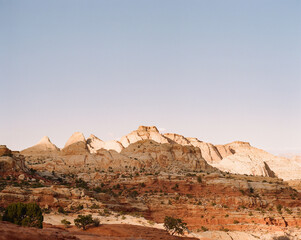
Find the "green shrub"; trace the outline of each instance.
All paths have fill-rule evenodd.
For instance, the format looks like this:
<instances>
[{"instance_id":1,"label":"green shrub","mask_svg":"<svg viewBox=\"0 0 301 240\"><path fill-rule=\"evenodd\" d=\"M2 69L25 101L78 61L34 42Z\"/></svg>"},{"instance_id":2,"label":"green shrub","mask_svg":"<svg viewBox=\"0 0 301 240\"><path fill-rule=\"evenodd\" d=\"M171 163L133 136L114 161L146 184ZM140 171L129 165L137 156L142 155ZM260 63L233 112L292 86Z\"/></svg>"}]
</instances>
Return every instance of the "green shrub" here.
<instances>
[{"instance_id":1,"label":"green shrub","mask_svg":"<svg viewBox=\"0 0 301 240\"><path fill-rule=\"evenodd\" d=\"M202 180L201 176L199 176L198 175L197 180L200 184L202 181Z\"/></svg>"},{"instance_id":2,"label":"green shrub","mask_svg":"<svg viewBox=\"0 0 301 240\"><path fill-rule=\"evenodd\" d=\"M177 219L169 216L166 216L164 220L164 228L172 235L176 234L183 235L185 230L187 230L187 223L184 223L181 219Z\"/></svg>"},{"instance_id":3,"label":"green shrub","mask_svg":"<svg viewBox=\"0 0 301 240\"><path fill-rule=\"evenodd\" d=\"M282 211L283 206L279 204L276 206L278 212L281 214L282 213L281 209Z\"/></svg>"},{"instance_id":4,"label":"green shrub","mask_svg":"<svg viewBox=\"0 0 301 240\"><path fill-rule=\"evenodd\" d=\"M26 203L28 204L20 203L13 203L8 206L5 210L5 212L3 216L3 221L7 221L18 225L23 226L42 228L43 227L42 222L43 224L43 217L41 208L35 203Z\"/></svg>"},{"instance_id":5,"label":"green shrub","mask_svg":"<svg viewBox=\"0 0 301 240\"><path fill-rule=\"evenodd\" d=\"M90 208L91 209L100 209L100 206L97 204L93 203L92 207L91 205Z\"/></svg>"},{"instance_id":6,"label":"green shrub","mask_svg":"<svg viewBox=\"0 0 301 240\"><path fill-rule=\"evenodd\" d=\"M62 222L60 223L64 224L64 225L67 229L71 224L71 222L65 219L64 219L60 221Z\"/></svg>"},{"instance_id":7,"label":"green shrub","mask_svg":"<svg viewBox=\"0 0 301 240\"><path fill-rule=\"evenodd\" d=\"M61 206L59 206L58 210L58 214L59 213L65 214L65 211L63 207Z\"/></svg>"},{"instance_id":8,"label":"green shrub","mask_svg":"<svg viewBox=\"0 0 301 240\"><path fill-rule=\"evenodd\" d=\"M223 227L219 229L220 231L229 232L230 230L226 228Z\"/></svg>"},{"instance_id":9,"label":"green shrub","mask_svg":"<svg viewBox=\"0 0 301 240\"><path fill-rule=\"evenodd\" d=\"M208 228L207 228L203 226L201 226L201 230L204 232L208 231Z\"/></svg>"},{"instance_id":10,"label":"green shrub","mask_svg":"<svg viewBox=\"0 0 301 240\"><path fill-rule=\"evenodd\" d=\"M88 185L87 182L86 182L80 178L81 179L77 179L76 182L76 186L77 188L81 188L88 189Z\"/></svg>"},{"instance_id":11,"label":"green shrub","mask_svg":"<svg viewBox=\"0 0 301 240\"><path fill-rule=\"evenodd\" d=\"M83 228L83 230L86 230L87 226L88 226L94 223L93 218L92 220L92 215L90 214L88 215L77 215L79 216L75 219L74 220L75 225L79 228Z\"/></svg>"}]
</instances>

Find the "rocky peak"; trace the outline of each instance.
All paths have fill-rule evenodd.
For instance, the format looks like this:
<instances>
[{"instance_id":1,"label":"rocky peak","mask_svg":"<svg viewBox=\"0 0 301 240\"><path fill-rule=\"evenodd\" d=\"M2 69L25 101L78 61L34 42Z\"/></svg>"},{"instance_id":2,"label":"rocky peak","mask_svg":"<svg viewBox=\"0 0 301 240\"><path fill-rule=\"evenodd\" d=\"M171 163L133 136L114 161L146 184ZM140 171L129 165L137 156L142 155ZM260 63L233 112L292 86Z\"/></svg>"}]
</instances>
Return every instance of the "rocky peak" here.
<instances>
[{"instance_id":1,"label":"rocky peak","mask_svg":"<svg viewBox=\"0 0 301 240\"><path fill-rule=\"evenodd\" d=\"M137 131L139 132L143 131L141 132L145 131L144 132L146 131L147 132L154 132L159 133L159 132L156 126L139 126Z\"/></svg>"},{"instance_id":2,"label":"rocky peak","mask_svg":"<svg viewBox=\"0 0 301 240\"><path fill-rule=\"evenodd\" d=\"M124 147L128 147L129 145L138 141L144 140L148 139L153 140L159 143L169 143L169 140L165 137L159 133L158 129L154 126L138 126L140 127L136 130L127 135L122 137L120 141L123 146Z\"/></svg>"},{"instance_id":3,"label":"rocky peak","mask_svg":"<svg viewBox=\"0 0 301 240\"><path fill-rule=\"evenodd\" d=\"M86 140L83 134L84 133L79 132L75 132L75 134L74 132L70 138L69 138L64 147L65 148L71 145L72 144L79 142L83 142L86 143Z\"/></svg>"},{"instance_id":4,"label":"rocky peak","mask_svg":"<svg viewBox=\"0 0 301 240\"><path fill-rule=\"evenodd\" d=\"M241 147L251 147L250 143L249 142L239 141L236 141L226 144L226 146L230 146Z\"/></svg>"},{"instance_id":5,"label":"rocky peak","mask_svg":"<svg viewBox=\"0 0 301 240\"><path fill-rule=\"evenodd\" d=\"M52 144L48 136L44 136L37 144Z\"/></svg>"},{"instance_id":6,"label":"rocky peak","mask_svg":"<svg viewBox=\"0 0 301 240\"><path fill-rule=\"evenodd\" d=\"M57 146L53 144L47 136L44 136L37 144L24 150L20 152L25 155L44 155L49 153L54 154L58 153L60 150Z\"/></svg>"},{"instance_id":7,"label":"rocky peak","mask_svg":"<svg viewBox=\"0 0 301 240\"><path fill-rule=\"evenodd\" d=\"M44 136L35 146L44 146L45 149L54 150L59 150L50 140L48 136Z\"/></svg>"},{"instance_id":8,"label":"rocky peak","mask_svg":"<svg viewBox=\"0 0 301 240\"><path fill-rule=\"evenodd\" d=\"M104 141L95 136L96 135L91 134L89 138L87 140L87 145L90 152L91 153L95 154L98 150L102 149L109 150L113 150L117 152L122 152L120 151L124 148L123 145L119 142L114 140L110 141Z\"/></svg>"},{"instance_id":9,"label":"rocky peak","mask_svg":"<svg viewBox=\"0 0 301 240\"><path fill-rule=\"evenodd\" d=\"M92 133L87 140L86 142L89 150L92 153L96 153L97 151L97 150L101 149L104 143L104 142L94 135Z\"/></svg>"}]
</instances>

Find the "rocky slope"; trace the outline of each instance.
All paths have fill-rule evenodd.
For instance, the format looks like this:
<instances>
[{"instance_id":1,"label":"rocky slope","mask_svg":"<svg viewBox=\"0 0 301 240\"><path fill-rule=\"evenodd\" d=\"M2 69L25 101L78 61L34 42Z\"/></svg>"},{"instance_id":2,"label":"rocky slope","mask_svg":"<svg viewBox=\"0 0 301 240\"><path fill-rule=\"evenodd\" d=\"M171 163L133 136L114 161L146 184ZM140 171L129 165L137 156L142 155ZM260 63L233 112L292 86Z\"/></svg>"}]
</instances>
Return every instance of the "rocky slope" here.
<instances>
[{"instance_id":1,"label":"rocky slope","mask_svg":"<svg viewBox=\"0 0 301 240\"><path fill-rule=\"evenodd\" d=\"M69 174L59 181L48 178L42 178L38 175L15 175L7 180L7 173L1 174L0 185L6 184L0 191L0 207L4 207L13 202L37 202L43 209L46 222L60 225L60 221L65 218L72 222L78 214L90 214L101 219L101 224L113 222L127 223L127 219L135 218L135 223L145 224L149 226L162 224L165 216L174 216L187 222L190 236L201 237L206 236L210 239L229 239L237 240L244 239L248 240L263 239L272 240L277 232L284 234L286 232L291 236L297 236L288 239L298 239L301 235L297 227L301 225L301 194L290 187L284 182L277 178L250 176L211 172L192 172L177 174L160 173L141 169L133 171L128 170L121 173L116 173L108 171L98 173L97 178L90 182L91 174L81 173L76 176ZM269 232L269 237L265 235Z\"/></svg>"},{"instance_id":2,"label":"rocky slope","mask_svg":"<svg viewBox=\"0 0 301 240\"><path fill-rule=\"evenodd\" d=\"M20 153L10 151L4 146L0 147L0 163L7 158L11 158L11 164L1 164L0 179L0 215L1 209L14 202L36 202L42 207L46 223L60 225L61 220L65 218L72 222L80 214L90 214L101 219L101 223L136 224L161 228L165 216L171 216L179 218L186 222L191 236L199 238L216 239L224 240L229 239L238 240L242 239L251 240L260 239L273 240L275 236L288 236L290 240L300 239L301 235L299 228L301 224L301 193L290 186L298 186L298 180L287 183L276 177L248 176L223 172L213 168L204 160L201 149L188 144L180 144L176 143L181 137L173 135L169 137L175 142L159 143L150 139L140 140L123 149L120 153L103 149L97 150L95 154L90 153L85 140L81 134L75 134L66 146L55 154L48 156L38 153L34 159L26 158L27 164L31 161L32 165L25 166L25 160ZM141 231L130 226L120 232L115 229L111 231L102 227L82 233L73 228L65 230L46 231L45 236L62 239L73 237L80 239L122 239L131 238L134 231ZM248 149L249 145L245 143L233 143L228 146L216 147L225 151L217 150L221 155L236 154L243 144ZM170 236L161 230L154 235L149 234L158 230L152 229L144 235L142 228L140 237L147 239L157 239L165 235L167 240ZM8 226L9 231L3 233L4 239L18 239L14 232L13 227ZM25 229L23 235L25 239L31 234L31 229ZM23 231L17 226L15 231ZM35 168L37 172L26 169ZM49 173L45 175L45 167ZM31 238L35 239L36 235Z\"/></svg>"},{"instance_id":3,"label":"rocky slope","mask_svg":"<svg viewBox=\"0 0 301 240\"><path fill-rule=\"evenodd\" d=\"M4 145L0 145L0 173L7 173L19 171L22 172L28 172L28 170L26 166L25 165L25 158L18 152L14 152L9 149Z\"/></svg>"},{"instance_id":4,"label":"rocky slope","mask_svg":"<svg viewBox=\"0 0 301 240\"><path fill-rule=\"evenodd\" d=\"M223 145L215 145L201 141L196 138L187 138L178 134L168 133L161 135L155 126L147 127L142 125L138 129L123 137L118 141L111 141L105 142L92 135L86 140L82 133L74 133L67 142L64 148L60 150L45 137L36 145L20 152L25 155L28 162L34 169L43 169L59 171L63 173L70 172L76 173L78 166L82 166L82 170L90 172L109 169L120 170L126 167L137 168L151 167L156 168L163 167L175 171L180 169L193 170L204 167L208 168L208 164L223 171L234 173L252 175L278 177L287 180L301 179L301 164L299 158L290 158L278 157L264 151L251 146L249 143L238 141Z\"/></svg>"}]
</instances>

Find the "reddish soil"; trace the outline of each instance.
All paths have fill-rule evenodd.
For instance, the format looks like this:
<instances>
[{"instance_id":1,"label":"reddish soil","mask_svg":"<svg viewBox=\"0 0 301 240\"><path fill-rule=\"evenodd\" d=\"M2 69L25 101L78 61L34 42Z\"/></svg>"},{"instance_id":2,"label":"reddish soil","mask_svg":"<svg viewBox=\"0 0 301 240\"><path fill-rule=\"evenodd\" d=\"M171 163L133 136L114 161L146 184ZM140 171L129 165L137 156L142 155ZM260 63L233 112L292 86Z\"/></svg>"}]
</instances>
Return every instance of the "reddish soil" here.
<instances>
[{"instance_id":1,"label":"reddish soil","mask_svg":"<svg viewBox=\"0 0 301 240\"><path fill-rule=\"evenodd\" d=\"M43 229L30 228L26 227L22 227L6 222L0 222L0 240L95 240L139 240L143 239L148 240L195 240L196 238L181 237L169 235L166 231L158 229L152 228L133 225L120 224L104 225L97 227L90 228L85 231L80 230L74 227L66 229L46 224L45 224Z\"/></svg>"}]
</instances>

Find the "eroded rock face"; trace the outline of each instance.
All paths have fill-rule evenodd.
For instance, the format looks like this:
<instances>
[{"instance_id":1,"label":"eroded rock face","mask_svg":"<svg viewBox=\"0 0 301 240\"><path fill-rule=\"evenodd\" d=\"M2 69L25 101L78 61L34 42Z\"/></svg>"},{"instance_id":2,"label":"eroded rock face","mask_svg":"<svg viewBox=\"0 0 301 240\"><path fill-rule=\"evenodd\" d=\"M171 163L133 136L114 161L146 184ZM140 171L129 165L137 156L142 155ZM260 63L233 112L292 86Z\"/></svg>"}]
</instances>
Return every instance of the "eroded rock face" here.
<instances>
[{"instance_id":1,"label":"eroded rock face","mask_svg":"<svg viewBox=\"0 0 301 240\"><path fill-rule=\"evenodd\" d=\"M178 144L160 144L152 140L143 140L130 145L128 147L121 151L121 154L130 157L128 158L136 159L143 163L146 168L169 169L174 171L187 169L194 170L213 170L213 168L201 157L201 153L199 149L192 146L185 146Z\"/></svg>"},{"instance_id":2,"label":"eroded rock face","mask_svg":"<svg viewBox=\"0 0 301 240\"><path fill-rule=\"evenodd\" d=\"M158 143L169 143L168 139L159 133L158 129L154 126L148 127L144 126L140 126L138 129L123 137L122 137L120 141L122 145L126 148L127 147L131 144L141 140L145 140L147 139L156 141Z\"/></svg>"},{"instance_id":3,"label":"eroded rock face","mask_svg":"<svg viewBox=\"0 0 301 240\"><path fill-rule=\"evenodd\" d=\"M194 147L198 147L201 150L202 156L209 164L220 161L222 158L218 150L214 145L210 143L206 143L201 141L196 138L187 138Z\"/></svg>"},{"instance_id":4,"label":"eroded rock face","mask_svg":"<svg viewBox=\"0 0 301 240\"><path fill-rule=\"evenodd\" d=\"M16 166L15 161L12 157L5 156L1 156L3 157L0 157L0 171L3 172L14 170Z\"/></svg>"},{"instance_id":5,"label":"eroded rock face","mask_svg":"<svg viewBox=\"0 0 301 240\"><path fill-rule=\"evenodd\" d=\"M278 157L251 146L249 143L238 141L223 145L215 145L201 141L196 138L187 138L181 135L172 133L160 134L158 130L155 126L140 126L138 129L123 137L118 141L109 141L105 142L93 135L86 140L82 133L76 132L69 139L63 149L59 151L56 146L52 144L48 138L44 138L36 145L21 152L29 158L38 153L46 155L45 158L52 157L52 162L46 161L43 166L47 165L47 169L56 168L54 165L58 164L58 166L73 162L77 167L81 164L89 164L90 168L107 169L109 163L113 167L124 166L123 161L129 166L163 166L167 169L173 169L180 162L182 167L186 169L197 169L198 164L204 161L213 166L223 171L241 174L269 176L277 176L285 180L296 179L301 179L301 162L300 158L290 158ZM145 149L142 151L134 151L139 145ZM72 165L67 167L72 170ZM198 150L191 150L196 147ZM153 141L153 146L149 141ZM54 157L54 153L59 156ZM135 143L143 141L138 144Z\"/></svg>"},{"instance_id":6,"label":"eroded rock face","mask_svg":"<svg viewBox=\"0 0 301 240\"><path fill-rule=\"evenodd\" d=\"M23 155L22 155L18 152L13 152L5 146L3 145L1 146L0 147L0 172L20 171L28 171L26 167L25 166L25 159Z\"/></svg>"},{"instance_id":7,"label":"eroded rock face","mask_svg":"<svg viewBox=\"0 0 301 240\"><path fill-rule=\"evenodd\" d=\"M113 140L111 141L106 141L106 142L101 140L95 136L91 134L89 138L87 140L87 145L90 152L91 153L97 153L98 150L102 149L109 150L113 150L117 152L121 152L122 149L124 149L123 145L118 141Z\"/></svg>"},{"instance_id":8,"label":"eroded rock face","mask_svg":"<svg viewBox=\"0 0 301 240\"><path fill-rule=\"evenodd\" d=\"M167 133L163 135L170 140L170 143L176 143L182 145L192 145L188 139L187 140L184 136L177 134L171 133Z\"/></svg>"},{"instance_id":9,"label":"eroded rock face","mask_svg":"<svg viewBox=\"0 0 301 240\"><path fill-rule=\"evenodd\" d=\"M296 179L301 179L301 167L295 160L275 156L269 153L251 146L249 143L241 142L234 142L229 144L224 145L225 150L230 154L223 158L220 162L214 163L212 165L224 171L235 173L255 175L268 176L276 176L285 180Z\"/></svg>"},{"instance_id":10,"label":"eroded rock face","mask_svg":"<svg viewBox=\"0 0 301 240\"><path fill-rule=\"evenodd\" d=\"M75 134L74 132L70 138L69 138L64 147L65 148L73 144L78 142L82 142L86 143L86 140L83 134L79 132L75 132Z\"/></svg>"},{"instance_id":11,"label":"eroded rock face","mask_svg":"<svg viewBox=\"0 0 301 240\"><path fill-rule=\"evenodd\" d=\"M68 140L65 145L61 152L62 155L84 155L89 154L89 151L86 142L86 140L83 134L79 132L75 132Z\"/></svg>"}]
</instances>

